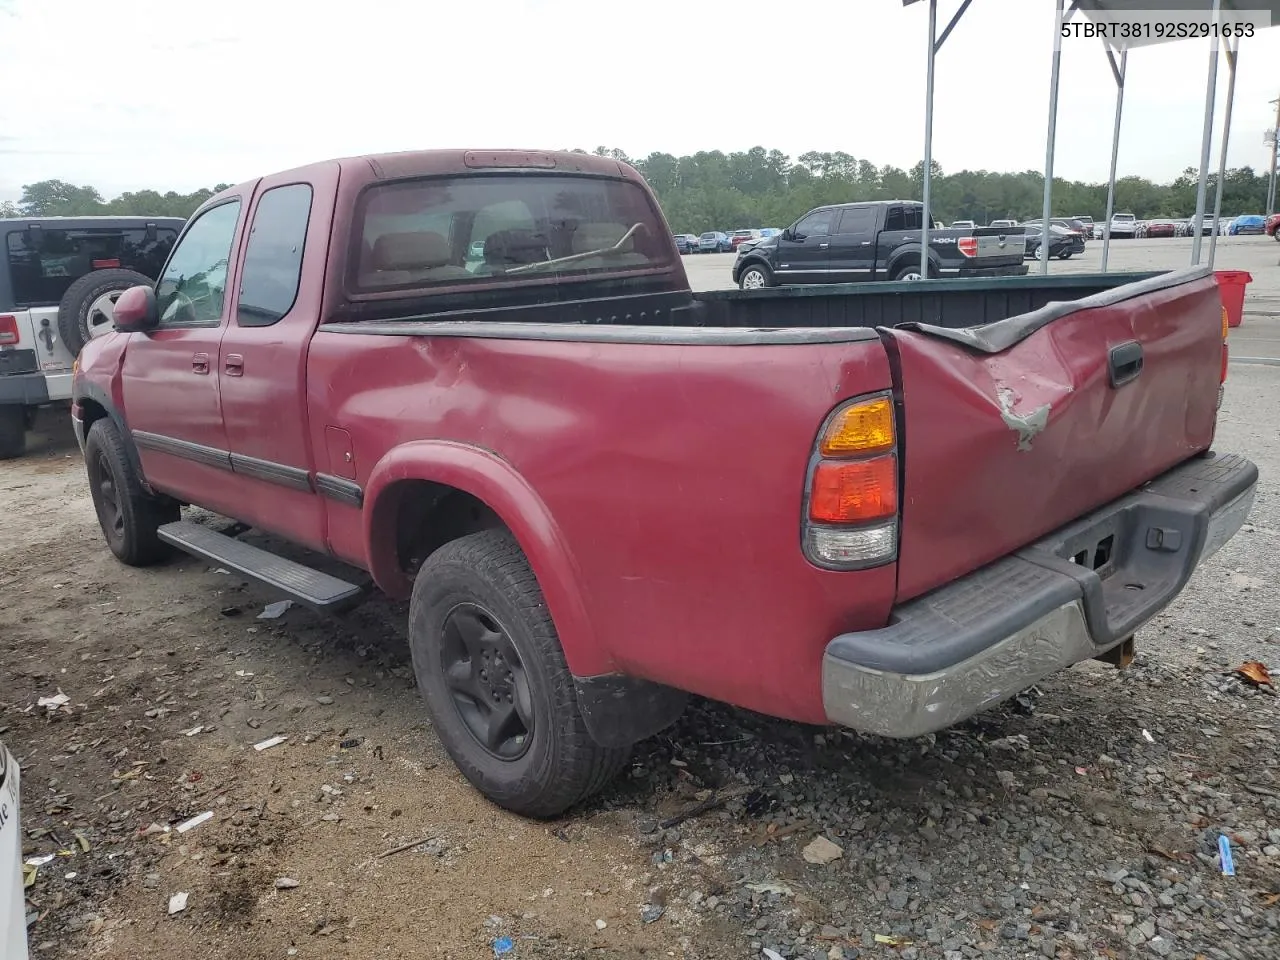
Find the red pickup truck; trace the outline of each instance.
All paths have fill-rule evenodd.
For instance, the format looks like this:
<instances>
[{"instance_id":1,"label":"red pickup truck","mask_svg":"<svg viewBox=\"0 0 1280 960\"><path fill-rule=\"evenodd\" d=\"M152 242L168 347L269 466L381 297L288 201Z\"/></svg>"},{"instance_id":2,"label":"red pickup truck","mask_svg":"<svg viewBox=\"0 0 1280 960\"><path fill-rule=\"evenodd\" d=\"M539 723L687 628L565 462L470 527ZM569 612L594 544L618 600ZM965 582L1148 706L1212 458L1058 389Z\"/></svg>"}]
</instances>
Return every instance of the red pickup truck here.
<instances>
[{"instance_id":1,"label":"red pickup truck","mask_svg":"<svg viewBox=\"0 0 1280 960\"><path fill-rule=\"evenodd\" d=\"M673 723L691 692L785 718L907 738L944 728L1016 694L1042 677L1089 657L1125 663L1134 632L1177 594L1197 565L1237 531L1252 505L1257 469L1239 456L1210 452L1226 369L1226 326L1213 276L1205 269L1147 275L876 283L692 294L666 221L641 177L624 163L572 153L436 151L330 161L244 183L215 196L188 221L156 285L128 289L114 307L117 332L91 340L78 359L72 416L108 547L128 565L153 564L174 546L246 575L314 609L340 611L376 588L409 602L414 671L441 740L466 776L496 803L530 816L553 817L607 783L635 742ZM351 568L343 577L289 560L179 511L194 504Z\"/></svg>"}]
</instances>

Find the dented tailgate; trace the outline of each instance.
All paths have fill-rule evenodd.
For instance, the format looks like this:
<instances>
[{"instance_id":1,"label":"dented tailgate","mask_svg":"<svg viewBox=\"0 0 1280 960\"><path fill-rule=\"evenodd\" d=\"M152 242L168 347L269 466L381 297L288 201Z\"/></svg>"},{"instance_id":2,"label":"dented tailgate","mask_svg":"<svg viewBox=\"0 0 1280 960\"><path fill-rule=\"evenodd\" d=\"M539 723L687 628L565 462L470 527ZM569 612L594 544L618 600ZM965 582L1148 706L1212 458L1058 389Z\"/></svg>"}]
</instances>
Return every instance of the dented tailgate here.
<instances>
[{"instance_id":1,"label":"dented tailgate","mask_svg":"<svg viewBox=\"0 0 1280 960\"><path fill-rule=\"evenodd\" d=\"M913 598L1023 546L1084 513L1118 497L1212 444L1223 357L1221 303L1214 278L1207 269L1196 268L1129 284L1073 303L1052 303L1036 312L961 331L916 324L881 331L895 364L902 392L904 465L897 601Z\"/></svg>"}]
</instances>

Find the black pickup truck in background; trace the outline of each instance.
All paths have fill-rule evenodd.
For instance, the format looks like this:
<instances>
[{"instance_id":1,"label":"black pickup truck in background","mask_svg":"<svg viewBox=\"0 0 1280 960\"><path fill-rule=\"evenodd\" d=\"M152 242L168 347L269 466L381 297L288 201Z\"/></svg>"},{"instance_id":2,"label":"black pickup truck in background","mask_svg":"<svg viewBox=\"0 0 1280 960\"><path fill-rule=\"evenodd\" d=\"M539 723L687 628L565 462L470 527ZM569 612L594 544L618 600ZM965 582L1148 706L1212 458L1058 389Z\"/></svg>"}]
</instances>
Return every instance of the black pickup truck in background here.
<instances>
[{"instance_id":1,"label":"black pickup truck in background","mask_svg":"<svg viewBox=\"0 0 1280 960\"><path fill-rule=\"evenodd\" d=\"M740 254L733 267L733 280L741 289L756 289L778 285L920 279L922 203L907 201L876 201L823 206L808 212L780 234L761 241ZM930 277L987 277L1025 275L1023 227L977 227L961 229L934 229L929 234Z\"/></svg>"}]
</instances>

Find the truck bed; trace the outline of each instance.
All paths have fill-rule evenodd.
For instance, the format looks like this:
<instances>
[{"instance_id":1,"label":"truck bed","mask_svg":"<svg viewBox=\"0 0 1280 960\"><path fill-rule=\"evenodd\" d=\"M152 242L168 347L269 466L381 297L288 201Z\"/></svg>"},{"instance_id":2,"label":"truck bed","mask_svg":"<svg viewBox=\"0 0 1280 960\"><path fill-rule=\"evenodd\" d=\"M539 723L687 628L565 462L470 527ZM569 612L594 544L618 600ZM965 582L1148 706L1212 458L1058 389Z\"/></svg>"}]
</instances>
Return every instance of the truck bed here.
<instances>
[{"instance_id":1,"label":"truck bed","mask_svg":"<svg viewBox=\"0 0 1280 960\"><path fill-rule=\"evenodd\" d=\"M1189 279L1191 271L1082 274L1048 277L1030 276L977 279L937 279L924 284L914 281L790 286L751 291L723 290L696 293L689 321L707 327L821 327L888 326L922 322L941 327L954 328L978 326L1036 310L1051 302L1074 301L1130 284L1166 276L1171 284Z\"/></svg>"}]
</instances>

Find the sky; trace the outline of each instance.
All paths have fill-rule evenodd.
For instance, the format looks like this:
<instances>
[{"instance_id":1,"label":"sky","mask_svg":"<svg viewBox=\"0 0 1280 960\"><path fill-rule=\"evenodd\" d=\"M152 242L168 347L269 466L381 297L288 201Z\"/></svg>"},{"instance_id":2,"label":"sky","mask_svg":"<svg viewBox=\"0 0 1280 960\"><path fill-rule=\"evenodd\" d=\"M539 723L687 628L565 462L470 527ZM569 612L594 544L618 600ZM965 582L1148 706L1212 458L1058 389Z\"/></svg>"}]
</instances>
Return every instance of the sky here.
<instances>
[{"instance_id":1,"label":"sky","mask_svg":"<svg viewBox=\"0 0 1280 960\"><path fill-rule=\"evenodd\" d=\"M631 156L764 146L790 154L840 150L872 162L909 168L923 156L927 2L904 8L899 0L638 0L626 4L591 0L364 0L328 3L299 0L0 0L0 200L18 198L23 183L55 178L96 186L106 197L143 188L181 191L243 180L329 157L436 147L622 148ZM933 156L945 169L1044 170L1054 0L976 0L938 55ZM1118 173L1168 182L1199 159L1210 42L1195 39L1130 52ZM1055 176L1106 181L1116 85L1100 41L1074 38L1063 42ZM1263 132L1273 125L1280 86L1280 28L1241 43L1228 165L1268 166ZM1220 71L1213 168L1216 164L1227 75L1224 58ZM939 0L940 29L960 0Z\"/></svg>"}]
</instances>

